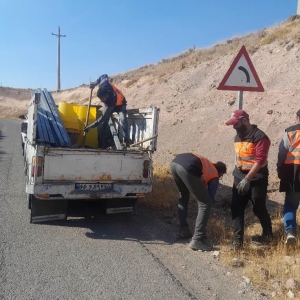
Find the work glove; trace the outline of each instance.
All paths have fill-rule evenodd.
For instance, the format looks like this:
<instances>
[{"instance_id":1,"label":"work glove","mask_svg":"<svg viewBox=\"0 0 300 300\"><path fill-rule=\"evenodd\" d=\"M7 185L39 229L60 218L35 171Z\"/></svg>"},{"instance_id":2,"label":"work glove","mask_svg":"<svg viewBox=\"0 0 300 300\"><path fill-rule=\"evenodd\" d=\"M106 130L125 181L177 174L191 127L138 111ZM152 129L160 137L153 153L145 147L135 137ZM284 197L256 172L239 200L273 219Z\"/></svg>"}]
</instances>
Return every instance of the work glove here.
<instances>
[{"instance_id":1,"label":"work glove","mask_svg":"<svg viewBox=\"0 0 300 300\"><path fill-rule=\"evenodd\" d=\"M245 177L238 185L237 187L238 193L242 195L246 195L248 192L250 187L250 183L251 181L247 178Z\"/></svg>"},{"instance_id":2,"label":"work glove","mask_svg":"<svg viewBox=\"0 0 300 300\"><path fill-rule=\"evenodd\" d=\"M90 82L90 87L89 85L90 89L94 89L97 84L92 82L91 84Z\"/></svg>"},{"instance_id":3,"label":"work glove","mask_svg":"<svg viewBox=\"0 0 300 300\"><path fill-rule=\"evenodd\" d=\"M91 129L89 128L91 127L88 126L84 127L83 131L86 132L87 132Z\"/></svg>"}]
</instances>

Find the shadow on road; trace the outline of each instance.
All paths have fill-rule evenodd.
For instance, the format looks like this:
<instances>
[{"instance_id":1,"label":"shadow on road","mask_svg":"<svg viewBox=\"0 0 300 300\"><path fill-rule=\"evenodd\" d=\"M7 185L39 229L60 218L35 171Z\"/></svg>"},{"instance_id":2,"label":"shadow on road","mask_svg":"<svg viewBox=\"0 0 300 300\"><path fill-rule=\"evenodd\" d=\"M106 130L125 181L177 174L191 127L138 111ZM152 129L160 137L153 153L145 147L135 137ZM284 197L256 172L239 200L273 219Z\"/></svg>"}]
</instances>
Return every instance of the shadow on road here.
<instances>
[{"instance_id":1,"label":"shadow on road","mask_svg":"<svg viewBox=\"0 0 300 300\"><path fill-rule=\"evenodd\" d=\"M176 202L167 208L156 211L151 208L147 207L146 202L138 203L137 209L135 214L125 213L126 214L104 215L104 206L101 202L85 201L73 201L68 210L68 220L64 221L52 222L46 224L57 226L85 228L87 230L85 234L88 238L94 239L125 240L147 243L155 243L172 244L181 242L185 243L189 240L176 241L176 232L178 228L177 207ZM212 237L216 246L226 239L230 240L232 235L230 202L231 200L231 187L221 184L212 210L211 215L207 229L209 236ZM189 206L188 222L190 229L193 229L197 214L197 203L192 197ZM250 200L245 213L245 225L246 227L259 222L257 218L252 212L253 207ZM278 211L282 209L282 205L269 199L267 201L270 214L278 214ZM274 228L274 235L280 235L282 230L281 228Z\"/></svg>"},{"instance_id":2,"label":"shadow on road","mask_svg":"<svg viewBox=\"0 0 300 300\"><path fill-rule=\"evenodd\" d=\"M171 244L176 242L176 227L173 226L165 222L154 212L144 207L138 207L134 214L130 213L107 215L103 214L103 208L99 202L76 201L72 208L68 214L68 220L43 223L48 225L57 226L84 228L87 230L85 234L88 238L102 240L106 239L111 240L126 240L147 243L153 243L157 244L161 243L166 244Z\"/></svg>"}]
</instances>

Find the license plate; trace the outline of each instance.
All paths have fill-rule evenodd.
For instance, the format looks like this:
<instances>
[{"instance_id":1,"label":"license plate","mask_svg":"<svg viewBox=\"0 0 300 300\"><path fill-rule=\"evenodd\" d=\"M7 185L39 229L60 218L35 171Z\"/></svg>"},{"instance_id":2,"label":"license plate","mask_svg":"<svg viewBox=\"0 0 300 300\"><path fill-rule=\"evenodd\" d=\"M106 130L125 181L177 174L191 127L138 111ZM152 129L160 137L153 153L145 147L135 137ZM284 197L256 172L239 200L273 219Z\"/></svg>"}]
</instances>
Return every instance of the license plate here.
<instances>
[{"instance_id":1,"label":"license plate","mask_svg":"<svg viewBox=\"0 0 300 300\"><path fill-rule=\"evenodd\" d=\"M112 184L90 184L80 183L76 183L75 185L75 189L78 190L95 191L100 191L112 189Z\"/></svg>"}]
</instances>

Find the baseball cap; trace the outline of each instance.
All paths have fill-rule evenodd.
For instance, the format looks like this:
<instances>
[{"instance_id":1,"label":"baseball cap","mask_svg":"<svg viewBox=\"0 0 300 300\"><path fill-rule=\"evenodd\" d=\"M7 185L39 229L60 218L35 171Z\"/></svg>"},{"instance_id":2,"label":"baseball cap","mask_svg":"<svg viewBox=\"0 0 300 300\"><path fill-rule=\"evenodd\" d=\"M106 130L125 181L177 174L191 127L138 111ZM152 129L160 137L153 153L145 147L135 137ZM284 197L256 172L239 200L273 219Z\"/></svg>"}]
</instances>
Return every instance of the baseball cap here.
<instances>
[{"instance_id":1,"label":"baseball cap","mask_svg":"<svg viewBox=\"0 0 300 300\"><path fill-rule=\"evenodd\" d=\"M227 121L224 123L227 125L233 125L239 120L243 118L244 118L249 120L249 116L244 110L240 109L235 111L234 111L231 116L231 118Z\"/></svg>"}]
</instances>

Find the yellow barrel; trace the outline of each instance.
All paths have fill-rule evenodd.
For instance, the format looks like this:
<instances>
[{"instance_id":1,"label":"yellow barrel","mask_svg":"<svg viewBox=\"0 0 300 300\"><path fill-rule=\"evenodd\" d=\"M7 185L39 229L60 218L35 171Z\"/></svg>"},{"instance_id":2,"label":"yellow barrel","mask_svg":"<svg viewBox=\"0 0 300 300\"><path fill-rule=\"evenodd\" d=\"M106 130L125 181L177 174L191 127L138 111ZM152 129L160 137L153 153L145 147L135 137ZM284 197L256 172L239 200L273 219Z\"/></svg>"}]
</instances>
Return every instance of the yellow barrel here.
<instances>
[{"instance_id":1,"label":"yellow barrel","mask_svg":"<svg viewBox=\"0 0 300 300\"><path fill-rule=\"evenodd\" d=\"M78 118L76 111L77 109L76 104L70 103L60 102L58 105L58 110L61 118L67 131L67 132L74 133L80 133L80 126Z\"/></svg>"},{"instance_id":2,"label":"yellow barrel","mask_svg":"<svg viewBox=\"0 0 300 300\"><path fill-rule=\"evenodd\" d=\"M89 106L78 106L77 115L78 116L80 133L78 141L78 145L82 146L83 136L83 129L85 124L88 107ZM86 135L85 145L93 148L97 148L98 146L98 132L97 127L90 129L88 133ZM97 111L96 107L90 107L88 125L96 121L96 117Z\"/></svg>"}]
</instances>

